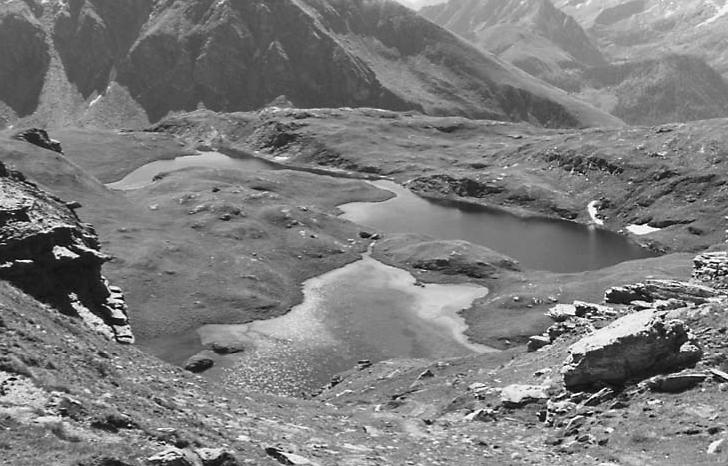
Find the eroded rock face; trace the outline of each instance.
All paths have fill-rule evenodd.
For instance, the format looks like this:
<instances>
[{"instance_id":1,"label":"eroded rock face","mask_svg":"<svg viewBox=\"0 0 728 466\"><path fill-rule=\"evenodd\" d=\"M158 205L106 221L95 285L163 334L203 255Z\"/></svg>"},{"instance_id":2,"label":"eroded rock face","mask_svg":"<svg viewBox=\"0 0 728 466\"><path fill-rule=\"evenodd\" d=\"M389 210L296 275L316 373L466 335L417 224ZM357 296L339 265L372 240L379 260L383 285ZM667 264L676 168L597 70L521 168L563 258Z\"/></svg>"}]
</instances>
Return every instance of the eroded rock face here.
<instances>
[{"instance_id":1,"label":"eroded rock face","mask_svg":"<svg viewBox=\"0 0 728 466\"><path fill-rule=\"evenodd\" d=\"M570 354L562 369L562 374L567 388L572 388L603 383L620 385L632 379L641 379L656 373L680 369L696 363L702 356L702 351L695 337L682 320L668 320L667 313L650 309L625 316L617 320L610 325L580 340L570 348Z\"/></svg>"},{"instance_id":2,"label":"eroded rock face","mask_svg":"<svg viewBox=\"0 0 728 466\"><path fill-rule=\"evenodd\" d=\"M21 174L7 170L4 165L0 163L0 278L10 282L35 298L52 306L65 314L80 317L91 327L110 338L122 343L132 343L134 339L128 322L123 294L119 288L110 286L101 273L101 265L110 258L100 252L98 239L92 227L81 222L69 205L37 188L34 184L25 181Z\"/></svg>"}]
</instances>

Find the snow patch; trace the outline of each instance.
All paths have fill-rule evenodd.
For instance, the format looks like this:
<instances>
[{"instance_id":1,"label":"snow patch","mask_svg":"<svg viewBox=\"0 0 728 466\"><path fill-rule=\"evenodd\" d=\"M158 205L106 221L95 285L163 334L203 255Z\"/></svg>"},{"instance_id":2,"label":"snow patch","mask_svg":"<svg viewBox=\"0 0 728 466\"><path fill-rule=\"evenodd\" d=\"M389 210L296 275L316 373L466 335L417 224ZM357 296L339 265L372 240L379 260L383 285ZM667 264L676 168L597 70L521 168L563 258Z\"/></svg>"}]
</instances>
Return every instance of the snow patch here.
<instances>
[{"instance_id":1,"label":"snow patch","mask_svg":"<svg viewBox=\"0 0 728 466\"><path fill-rule=\"evenodd\" d=\"M598 209L599 201L595 200L588 204L587 209L591 218L592 222L597 225L602 226L604 225L604 221L598 217Z\"/></svg>"},{"instance_id":2,"label":"snow patch","mask_svg":"<svg viewBox=\"0 0 728 466\"><path fill-rule=\"evenodd\" d=\"M713 4L718 9L714 16L699 24L697 27L700 27L708 25L716 21L722 17L728 14L728 2L719 8L718 5Z\"/></svg>"},{"instance_id":3,"label":"snow patch","mask_svg":"<svg viewBox=\"0 0 728 466\"><path fill-rule=\"evenodd\" d=\"M626 229L631 233L635 235L639 235L640 236L649 234L662 230L659 228L650 227L648 224L637 225L633 224L627 226Z\"/></svg>"},{"instance_id":4,"label":"snow patch","mask_svg":"<svg viewBox=\"0 0 728 466\"><path fill-rule=\"evenodd\" d=\"M103 96L104 95L99 95L93 99L89 104L89 108L94 106L95 104L99 102L99 101Z\"/></svg>"}]
</instances>

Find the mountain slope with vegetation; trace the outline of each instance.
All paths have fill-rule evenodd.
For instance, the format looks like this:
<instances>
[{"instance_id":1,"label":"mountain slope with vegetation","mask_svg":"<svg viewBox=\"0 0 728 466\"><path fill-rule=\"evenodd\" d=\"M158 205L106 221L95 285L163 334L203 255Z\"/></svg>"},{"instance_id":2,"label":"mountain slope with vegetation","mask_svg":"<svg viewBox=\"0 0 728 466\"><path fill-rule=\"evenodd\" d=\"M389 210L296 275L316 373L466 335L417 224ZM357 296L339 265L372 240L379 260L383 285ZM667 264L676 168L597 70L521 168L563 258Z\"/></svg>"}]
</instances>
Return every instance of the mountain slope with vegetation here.
<instances>
[{"instance_id":1,"label":"mountain slope with vegetation","mask_svg":"<svg viewBox=\"0 0 728 466\"><path fill-rule=\"evenodd\" d=\"M82 124L108 127L139 126L158 120L171 112L203 107L218 111L252 110L263 106L280 97L301 107L373 107L397 110L417 110L425 113L530 122L543 126L569 127L619 125L620 121L482 52L395 2L384 0L369 1L307 0L272 2L249 0L232 2L144 0L46 2L6 0L10 12L6 17L34 36L21 45L35 48L22 53L32 80L9 79L0 92L10 109L3 118L26 117L24 123L51 126ZM8 53L19 53L12 37L8 36ZM23 39L25 33L18 29L14 35Z\"/></svg>"},{"instance_id":2,"label":"mountain slope with vegetation","mask_svg":"<svg viewBox=\"0 0 728 466\"><path fill-rule=\"evenodd\" d=\"M652 38L655 48L647 52L637 52L639 46L630 47L624 44L623 53L614 53L604 34L614 34L613 41L624 40L627 31L641 31L639 12L634 1L606 10L602 2L554 2L563 10L574 15L581 23L554 6L550 0L522 2L486 2L453 0L447 3L422 9L423 15L531 74L562 88L631 124L656 124L724 117L728 115L728 82L706 62L721 63L717 53L676 47L661 47L670 38L661 36ZM692 6L689 2L667 12L661 7L650 8L650 14L657 10L671 18L683 17ZM610 29L622 21L628 22L615 30ZM615 15L614 23L606 19L610 13ZM697 29L712 29L712 22ZM655 23L654 28L658 28L657 19L649 16ZM591 27L586 32L581 25Z\"/></svg>"}]
</instances>

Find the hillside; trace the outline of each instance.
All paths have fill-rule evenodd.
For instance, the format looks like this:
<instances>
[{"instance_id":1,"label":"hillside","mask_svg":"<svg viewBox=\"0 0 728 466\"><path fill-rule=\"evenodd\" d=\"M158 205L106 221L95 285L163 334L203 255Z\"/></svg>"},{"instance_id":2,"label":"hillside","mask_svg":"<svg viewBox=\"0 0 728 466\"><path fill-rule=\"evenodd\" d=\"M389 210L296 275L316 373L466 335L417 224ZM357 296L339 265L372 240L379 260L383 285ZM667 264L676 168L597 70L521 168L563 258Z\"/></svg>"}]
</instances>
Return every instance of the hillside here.
<instances>
[{"instance_id":1,"label":"hillside","mask_svg":"<svg viewBox=\"0 0 728 466\"><path fill-rule=\"evenodd\" d=\"M478 50L398 4L388 1L303 0L267 3L256 0L234 2L126 0L111 3L100 0L74 0L66 3L7 0L2 24L14 25L5 53L23 56L29 79L14 75L0 95L5 103L5 120L22 117L27 124L55 127L78 124L107 127L139 126L159 120L170 112L203 107L218 111L256 110L282 95L299 107L373 107L397 110L417 110L425 113L532 122L539 125L560 127L618 125L620 121ZM27 51L15 46L14 39L30 36L22 45ZM10 56L2 65L14 66Z\"/></svg>"},{"instance_id":2,"label":"hillside","mask_svg":"<svg viewBox=\"0 0 728 466\"><path fill-rule=\"evenodd\" d=\"M613 34L613 41L622 41L634 31L642 31L644 18L629 16L638 12L635 2L608 10L603 7L603 2L581 3L557 3L564 11L575 14L582 24L556 7L548 0L521 2L486 2L454 0L445 4L424 8L421 13L436 23L455 32L482 48L534 75L568 91L597 107L631 124L656 124L724 117L728 115L728 82L705 61L715 57L711 52L663 46L672 40L668 35L651 38L654 49L644 53L636 52L640 47L624 47L623 53L615 55L606 35ZM664 11L663 7L650 9L651 16L657 10L670 17L677 17L687 5L681 5L677 10ZM616 14L623 7L625 17ZM677 55L677 49L684 53L693 55ZM606 20L615 14L615 22ZM606 59L601 50L609 52ZM590 26L587 32L582 25Z\"/></svg>"},{"instance_id":3,"label":"hillside","mask_svg":"<svg viewBox=\"0 0 728 466\"><path fill-rule=\"evenodd\" d=\"M675 55L668 55L662 57L591 68L582 73L582 87L578 94L586 100L631 124L662 124L672 122L703 120L728 116L728 82L717 71L706 64L704 60L695 56Z\"/></svg>"},{"instance_id":4,"label":"hillside","mask_svg":"<svg viewBox=\"0 0 728 466\"><path fill-rule=\"evenodd\" d=\"M522 2L515 0L505 2L499 1L455 0L422 9L420 13L427 18L467 39L481 48L488 51L530 73L560 87L568 89L579 71L586 67L606 64L604 57L578 23L571 17L559 10L548 0Z\"/></svg>"},{"instance_id":5,"label":"hillside","mask_svg":"<svg viewBox=\"0 0 728 466\"><path fill-rule=\"evenodd\" d=\"M631 1L619 0L592 1L576 0L555 0L555 5L571 15L597 39L599 45L606 54L615 59L653 58L666 52L671 53L695 55L702 58L723 76L728 78L728 53L723 45L726 25L728 21L728 3L724 0L689 0L677 2L666 2L659 0L635 0Z\"/></svg>"}]
</instances>

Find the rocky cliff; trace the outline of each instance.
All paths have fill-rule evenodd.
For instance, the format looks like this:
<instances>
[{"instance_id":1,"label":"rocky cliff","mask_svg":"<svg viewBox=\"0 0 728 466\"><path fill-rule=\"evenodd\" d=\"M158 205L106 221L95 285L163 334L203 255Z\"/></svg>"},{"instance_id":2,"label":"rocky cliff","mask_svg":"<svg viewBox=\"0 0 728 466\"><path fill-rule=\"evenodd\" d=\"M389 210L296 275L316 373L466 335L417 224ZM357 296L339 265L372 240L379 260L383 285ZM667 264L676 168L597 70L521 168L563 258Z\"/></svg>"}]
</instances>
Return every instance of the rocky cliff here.
<instances>
[{"instance_id":1,"label":"rocky cliff","mask_svg":"<svg viewBox=\"0 0 728 466\"><path fill-rule=\"evenodd\" d=\"M204 107L218 111L256 110L284 94L292 104L303 107L371 107L508 120L523 120L546 126L619 125L619 121L475 48L392 1L293 0L273 2L254 0L234 1L107 0L35 1L8 0L4 23L8 23L7 60L0 61L9 70L27 69L27 74L0 81L0 100L7 104L5 120L31 115L34 125L49 126L80 123L99 126L132 126L158 120L171 112ZM17 36L28 39L16 46Z\"/></svg>"},{"instance_id":2,"label":"rocky cliff","mask_svg":"<svg viewBox=\"0 0 728 466\"><path fill-rule=\"evenodd\" d=\"M128 322L124 297L120 289L110 285L101 274L101 265L110 258L100 252L98 239L92 227L80 221L73 210L80 206L75 203L65 203L59 199L46 193L24 178L20 173L8 170L4 164L0 164L0 279L8 281L39 300L52 306L65 314L78 317L98 332L121 343L133 343L134 338Z\"/></svg>"}]
</instances>

